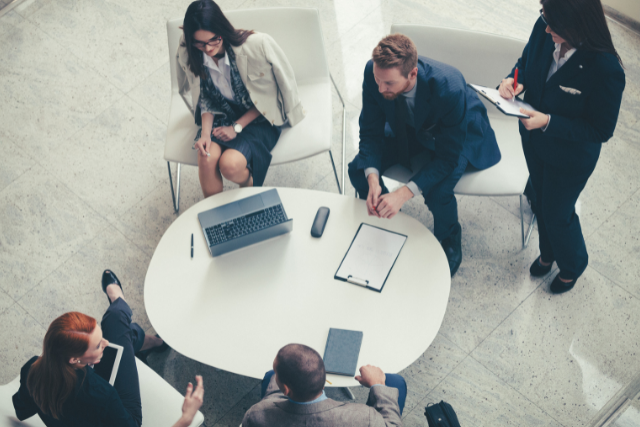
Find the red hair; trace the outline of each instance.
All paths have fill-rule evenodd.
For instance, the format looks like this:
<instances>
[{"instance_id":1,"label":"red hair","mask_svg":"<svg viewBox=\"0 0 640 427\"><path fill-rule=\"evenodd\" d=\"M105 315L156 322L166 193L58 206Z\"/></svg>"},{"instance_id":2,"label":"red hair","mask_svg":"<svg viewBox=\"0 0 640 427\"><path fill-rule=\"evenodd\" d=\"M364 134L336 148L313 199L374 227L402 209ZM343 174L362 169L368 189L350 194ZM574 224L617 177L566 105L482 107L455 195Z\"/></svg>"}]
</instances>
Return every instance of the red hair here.
<instances>
[{"instance_id":1,"label":"red hair","mask_svg":"<svg viewBox=\"0 0 640 427\"><path fill-rule=\"evenodd\" d=\"M44 339L42 356L32 364L27 379L27 387L34 401L43 412L58 420L62 413L63 405L75 388L77 377L76 369L69 363L70 359L81 357L87 350L89 346L90 335L94 330L97 324L94 318L78 312L70 312L62 315L54 320L50 325Z\"/></svg>"}]
</instances>

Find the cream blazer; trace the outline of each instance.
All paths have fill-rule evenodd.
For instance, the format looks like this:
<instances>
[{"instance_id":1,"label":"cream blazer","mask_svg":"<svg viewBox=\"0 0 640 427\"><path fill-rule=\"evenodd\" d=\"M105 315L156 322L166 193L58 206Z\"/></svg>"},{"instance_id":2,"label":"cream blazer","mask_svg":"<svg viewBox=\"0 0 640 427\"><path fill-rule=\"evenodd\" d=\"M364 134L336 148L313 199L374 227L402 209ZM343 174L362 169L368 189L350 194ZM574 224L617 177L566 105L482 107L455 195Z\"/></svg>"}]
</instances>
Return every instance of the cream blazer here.
<instances>
[{"instance_id":1,"label":"cream blazer","mask_svg":"<svg viewBox=\"0 0 640 427\"><path fill-rule=\"evenodd\" d=\"M248 37L244 44L232 48L235 54L238 71L253 103L263 116L274 125L280 126L287 122L293 127L304 118L305 112L300 100L293 70L284 53L270 35L262 33L254 33ZM182 35L176 57L177 65L176 69L180 95L194 115L199 100L200 90L200 79L191 72L188 66L188 55Z\"/></svg>"}]
</instances>

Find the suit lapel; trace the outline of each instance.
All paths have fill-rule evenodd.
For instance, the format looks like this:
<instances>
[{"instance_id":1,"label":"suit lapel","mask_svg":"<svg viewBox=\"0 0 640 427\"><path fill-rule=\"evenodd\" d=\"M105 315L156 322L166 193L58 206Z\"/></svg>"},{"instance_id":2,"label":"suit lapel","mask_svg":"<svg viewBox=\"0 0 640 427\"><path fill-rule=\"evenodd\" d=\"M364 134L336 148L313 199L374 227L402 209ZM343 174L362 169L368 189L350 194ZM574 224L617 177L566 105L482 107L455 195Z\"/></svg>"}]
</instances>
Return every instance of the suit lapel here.
<instances>
[{"instance_id":1,"label":"suit lapel","mask_svg":"<svg viewBox=\"0 0 640 427\"><path fill-rule=\"evenodd\" d=\"M592 56L592 52L577 50L562 67L553 74L546 84L550 87L552 87L562 82L571 81L579 73L583 70L584 62Z\"/></svg>"},{"instance_id":2,"label":"suit lapel","mask_svg":"<svg viewBox=\"0 0 640 427\"><path fill-rule=\"evenodd\" d=\"M418 72L416 98L414 112L414 123L416 131L421 128L430 111L429 99L430 97L430 92L427 80L431 70L428 64L419 59L418 64Z\"/></svg>"}]
</instances>

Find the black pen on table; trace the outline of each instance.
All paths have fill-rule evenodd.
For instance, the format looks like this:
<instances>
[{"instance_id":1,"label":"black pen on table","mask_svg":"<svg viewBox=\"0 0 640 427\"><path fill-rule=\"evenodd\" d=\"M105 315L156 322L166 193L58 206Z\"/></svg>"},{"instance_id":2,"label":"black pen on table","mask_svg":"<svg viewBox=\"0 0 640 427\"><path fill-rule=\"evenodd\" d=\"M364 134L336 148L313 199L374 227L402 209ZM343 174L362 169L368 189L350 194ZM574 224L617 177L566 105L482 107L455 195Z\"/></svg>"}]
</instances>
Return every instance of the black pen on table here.
<instances>
[{"instance_id":1,"label":"black pen on table","mask_svg":"<svg viewBox=\"0 0 640 427\"><path fill-rule=\"evenodd\" d=\"M194 250L193 244L194 242L194 236L192 232L191 237L191 258L193 258Z\"/></svg>"}]
</instances>

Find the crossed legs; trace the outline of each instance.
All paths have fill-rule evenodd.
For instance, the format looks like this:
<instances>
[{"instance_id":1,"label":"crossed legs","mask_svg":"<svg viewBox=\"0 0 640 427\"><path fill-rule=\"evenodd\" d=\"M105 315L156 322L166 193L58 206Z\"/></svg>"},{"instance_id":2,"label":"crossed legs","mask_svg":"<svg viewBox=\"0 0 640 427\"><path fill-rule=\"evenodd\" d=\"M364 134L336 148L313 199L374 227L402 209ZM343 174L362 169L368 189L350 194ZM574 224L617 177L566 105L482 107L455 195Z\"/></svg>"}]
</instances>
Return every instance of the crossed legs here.
<instances>
[{"instance_id":1,"label":"crossed legs","mask_svg":"<svg viewBox=\"0 0 640 427\"><path fill-rule=\"evenodd\" d=\"M247 166L247 161L243 154L234 149L227 149L223 151L220 145L216 143L211 143L209 150L210 156L198 155L199 178L205 198L223 191L223 184L222 177L240 185L240 187L249 187L253 185L253 178Z\"/></svg>"}]
</instances>

